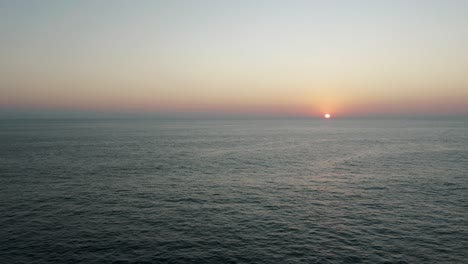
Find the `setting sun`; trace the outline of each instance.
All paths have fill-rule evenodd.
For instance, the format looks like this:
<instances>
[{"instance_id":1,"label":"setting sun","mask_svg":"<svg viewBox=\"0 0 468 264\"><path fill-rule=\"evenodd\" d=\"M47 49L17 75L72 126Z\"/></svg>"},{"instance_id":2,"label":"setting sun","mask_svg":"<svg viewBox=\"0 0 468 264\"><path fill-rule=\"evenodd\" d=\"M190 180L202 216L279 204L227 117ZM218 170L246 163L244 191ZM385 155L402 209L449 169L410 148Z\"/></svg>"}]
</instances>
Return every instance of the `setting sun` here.
<instances>
[{"instance_id":1,"label":"setting sun","mask_svg":"<svg viewBox=\"0 0 468 264\"><path fill-rule=\"evenodd\" d=\"M328 119L332 116L330 114L326 114L323 116L327 119Z\"/></svg>"}]
</instances>

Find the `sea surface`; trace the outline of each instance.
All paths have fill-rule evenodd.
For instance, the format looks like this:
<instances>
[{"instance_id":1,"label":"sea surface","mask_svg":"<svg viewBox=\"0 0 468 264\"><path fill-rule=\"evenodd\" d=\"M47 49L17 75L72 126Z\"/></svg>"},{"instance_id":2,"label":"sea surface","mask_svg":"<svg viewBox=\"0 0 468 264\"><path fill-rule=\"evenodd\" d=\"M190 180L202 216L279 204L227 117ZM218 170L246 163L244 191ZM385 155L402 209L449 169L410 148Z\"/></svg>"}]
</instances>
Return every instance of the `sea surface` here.
<instances>
[{"instance_id":1,"label":"sea surface","mask_svg":"<svg viewBox=\"0 0 468 264\"><path fill-rule=\"evenodd\" d=\"M0 120L0 263L349 263L468 263L468 122L464 120L159 120L76 120Z\"/></svg>"}]
</instances>

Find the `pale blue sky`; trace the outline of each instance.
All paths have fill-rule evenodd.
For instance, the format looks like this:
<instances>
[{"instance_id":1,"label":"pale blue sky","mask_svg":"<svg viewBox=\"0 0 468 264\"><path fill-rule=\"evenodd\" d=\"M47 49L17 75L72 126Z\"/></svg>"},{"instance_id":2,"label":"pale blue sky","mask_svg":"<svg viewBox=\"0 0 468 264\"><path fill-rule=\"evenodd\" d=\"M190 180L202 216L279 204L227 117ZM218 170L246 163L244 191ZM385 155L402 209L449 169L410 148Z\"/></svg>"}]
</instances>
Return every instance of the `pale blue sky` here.
<instances>
[{"instance_id":1,"label":"pale blue sky","mask_svg":"<svg viewBox=\"0 0 468 264\"><path fill-rule=\"evenodd\" d=\"M347 111L357 104L377 104L384 101L420 100L435 101L441 97L439 104L468 98L468 1L200 1L83 1L0 1L0 31L1 37L0 56L0 105L39 107L49 106L96 109L193 110L201 107L217 109L226 105L231 109L247 106L256 111L257 107L297 109L309 106L318 111Z\"/></svg>"}]
</instances>

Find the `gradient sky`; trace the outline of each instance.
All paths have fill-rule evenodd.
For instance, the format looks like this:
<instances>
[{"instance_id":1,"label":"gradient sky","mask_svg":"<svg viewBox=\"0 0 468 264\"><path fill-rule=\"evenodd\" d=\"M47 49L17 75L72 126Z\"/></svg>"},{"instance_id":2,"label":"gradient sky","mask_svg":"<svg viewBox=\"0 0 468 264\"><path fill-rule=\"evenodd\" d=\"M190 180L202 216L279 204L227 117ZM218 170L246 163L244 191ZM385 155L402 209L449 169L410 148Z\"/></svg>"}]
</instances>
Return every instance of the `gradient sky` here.
<instances>
[{"instance_id":1,"label":"gradient sky","mask_svg":"<svg viewBox=\"0 0 468 264\"><path fill-rule=\"evenodd\" d=\"M337 116L397 115L468 115L468 1L396 1L263 1L259 0L231 1L179 1L175 0L159 1L33 1L0 1L0 109L41 109L155 113L162 112L204 112L312 116L321 116L327 112Z\"/></svg>"}]
</instances>

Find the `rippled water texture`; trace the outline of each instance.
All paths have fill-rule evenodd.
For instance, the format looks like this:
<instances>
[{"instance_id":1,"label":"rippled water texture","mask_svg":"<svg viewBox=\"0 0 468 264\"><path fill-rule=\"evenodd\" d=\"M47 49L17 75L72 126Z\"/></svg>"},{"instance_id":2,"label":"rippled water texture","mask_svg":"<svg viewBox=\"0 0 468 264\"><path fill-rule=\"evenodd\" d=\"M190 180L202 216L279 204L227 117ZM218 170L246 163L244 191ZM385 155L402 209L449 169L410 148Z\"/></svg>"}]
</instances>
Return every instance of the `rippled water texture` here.
<instances>
[{"instance_id":1,"label":"rippled water texture","mask_svg":"<svg viewBox=\"0 0 468 264\"><path fill-rule=\"evenodd\" d=\"M0 121L0 263L132 263L136 262L167 263L468 263L468 124L464 121L391 121L373 120L361 121L341 120L247 121L63 120L7 121Z\"/></svg>"}]
</instances>

